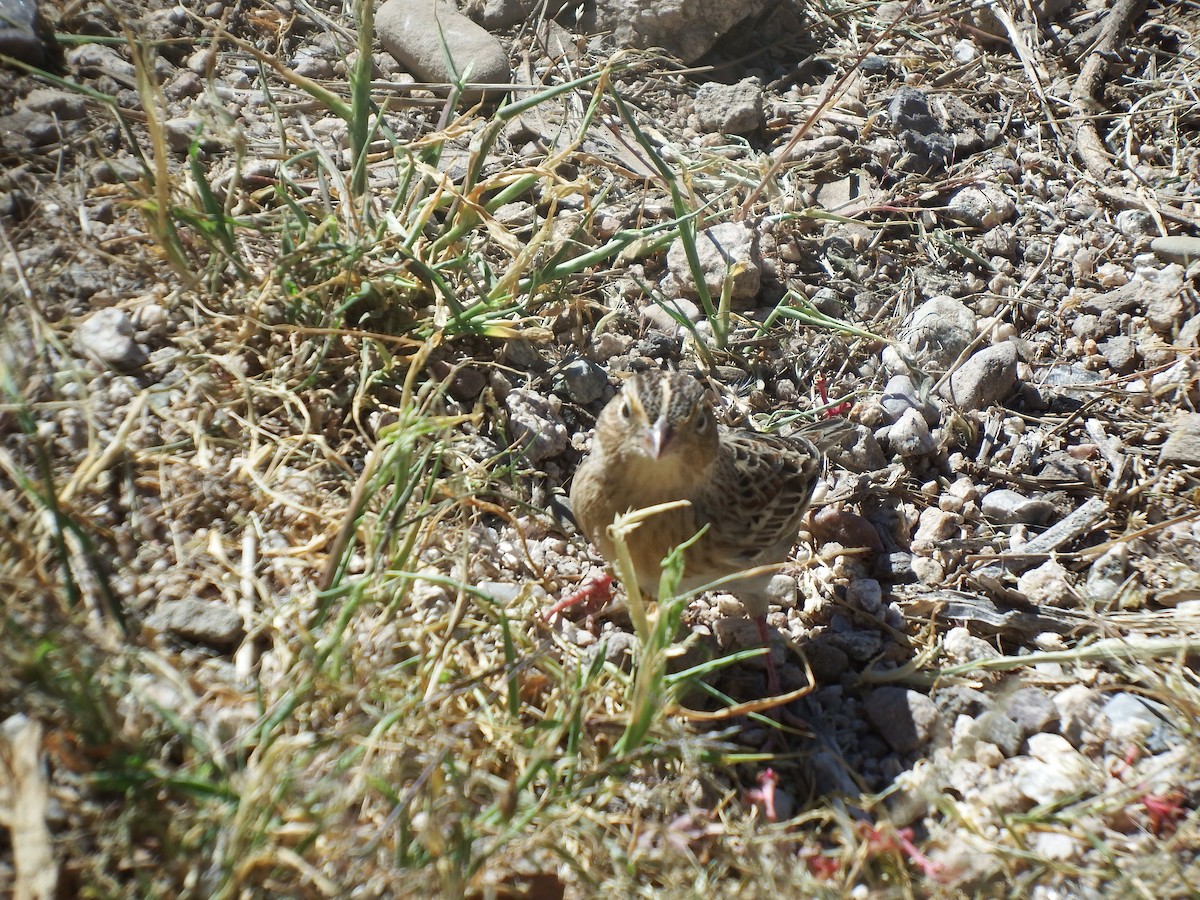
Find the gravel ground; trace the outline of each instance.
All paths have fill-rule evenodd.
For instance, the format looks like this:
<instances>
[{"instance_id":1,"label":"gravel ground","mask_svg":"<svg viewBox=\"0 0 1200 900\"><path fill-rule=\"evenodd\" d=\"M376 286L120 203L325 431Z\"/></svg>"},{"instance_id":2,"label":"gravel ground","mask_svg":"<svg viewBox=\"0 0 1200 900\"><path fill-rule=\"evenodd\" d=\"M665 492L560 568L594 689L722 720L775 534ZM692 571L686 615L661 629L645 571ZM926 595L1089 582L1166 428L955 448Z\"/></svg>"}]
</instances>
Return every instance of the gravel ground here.
<instances>
[{"instance_id":1,"label":"gravel ground","mask_svg":"<svg viewBox=\"0 0 1200 900\"><path fill-rule=\"evenodd\" d=\"M346 605L347 665L386 667L426 652L405 628L458 620L465 585L525 621L603 566L560 509L597 413L627 373L674 365L711 380L723 421L790 430L833 405L855 432L832 457L795 559L773 582L774 650L784 690L812 689L779 711L785 738L754 722L722 736L743 753L783 740L769 778L755 765L718 779L748 809L781 822L841 795L863 810L863 853L901 858L908 892L1041 896L1184 896L1198 883L1195 643L1200 636L1200 335L1196 76L1200 7L1153 3L1110 37L1117 47L1098 76L1089 51L1120 23L1096 3L1076 4L1043 23L956 4L848 10L783 6L768 33L736 31L693 68L628 50L606 75L510 115L453 116L390 55L376 48L372 86L382 123L368 138L362 203L351 190L353 128L316 90L344 97L357 54L353 17L337 6L293 1L63 9L65 84L0 69L0 268L5 309L0 465L10 670L0 678L0 711L41 721L51 771L48 820L65 881L129 890L154 843L132 838L130 859L101 861L114 784L89 780L107 758L37 664L36 643L53 634L86 672L100 658L136 657L128 696L94 702L107 729L128 734L153 707L234 744L261 721L255 693L275 696L339 608L317 590L362 579L364 602L404 615L361 623ZM415 481L426 523L400 572L379 569L406 509L360 499L393 436L413 434L413 408L442 433L440 476ZM615 48L544 25L496 31L520 86L558 85L600 71ZM626 668L637 644L620 604L595 618L555 621L542 652L566 668L599 652ZM734 597L705 593L685 613L686 663L758 644ZM793 857L846 890L871 883L859 869L823 872L832 838L796 826ZM735 701L763 696L761 659L725 669L713 682ZM399 470L431 472L415 437ZM626 810L655 780L631 776ZM358 876L314 863L336 888ZM698 226L695 261L677 234ZM586 880L560 875L572 895L587 896ZM703 214L680 227L677 203ZM501 652L494 632L476 652Z\"/></svg>"}]
</instances>

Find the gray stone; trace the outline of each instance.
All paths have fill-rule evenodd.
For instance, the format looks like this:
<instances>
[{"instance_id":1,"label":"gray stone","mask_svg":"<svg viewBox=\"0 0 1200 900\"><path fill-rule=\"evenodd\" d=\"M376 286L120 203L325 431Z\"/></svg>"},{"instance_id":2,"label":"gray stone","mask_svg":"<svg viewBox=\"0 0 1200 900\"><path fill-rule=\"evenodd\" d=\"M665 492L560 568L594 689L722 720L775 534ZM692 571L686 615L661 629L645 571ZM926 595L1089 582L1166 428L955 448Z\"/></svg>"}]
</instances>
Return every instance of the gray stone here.
<instances>
[{"instance_id":1,"label":"gray stone","mask_svg":"<svg viewBox=\"0 0 1200 900\"><path fill-rule=\"evenodd\" d=\"M884 468L887 464L887 458L871 430L862 425L853 424L853 441L848 441L841 449L833 448L828 451L829 457L836 463L853 472L871 472Z\"/></svg>"},{"instance_id":2,"label":"gray stone","mask_svg":"<svg viewBox=\"0 0 1200 900\"><path fill-rule=\"evenodd\" d=\"M907 689L889 686L875 689L865 699L864 708L871 723L892 749L901 753L908 753L919 749L927 744L933 736L939 720L939 715L936 705L926 695Z\"/></svg>"},{"instance_id":3,"label":"gray stone","mask_svg":"<svg viewBox=\"0 0 1200 900\"><path fill-rule=\"evenodd\" d=\"M907 86L901 86L889 104L888 111L894 133L905 153L896 164L905 172L931 172L945 169L952 159L954 152L954 142L931 111L927 95L921 91Z\"/></svg>"},{"instance_id":4,"label":"gray stone","mask_svg":"<svg viewBox=\"0 0 1200 900\"><path fill-rule=\"evenodd\" d=\"M94 313L79 326L75 338L80 350L104 363L122 371L132 371L144 365L147 360L146 354L134 338L134 329L131 321L124 311L116 308L107 308Z\"/></svg>"},{"instance_id":5,"label":"gray stone","mask_svg":"<svg viewBox=\"0 0 1200 900\"><path fill-rule=\"evenodd\" d=\"M1044 731L1059 720L1059 712L1050 696L1037 687L1022 687L1009 696L1005 704L1007 714L1016 724L1024 737Z\"/></svg>"},{"instance_id":6,"label":"gray stone","mask_svg":"<svg viewBox=\"0 0 1200 900\"><path fill-rule=\"evenodd\" d=\"M1145 211L1137 209L1127 209L1118 212L1115 218L1116 229L1132 241L1136 242L1159 233L1154 217Z\"/></svg>"},{"instance_id":7,"label":"gray stone","mask_svg":"<svg viewBox=\"0 0 1200 900\"><path fill-rule=\"evenodd\" d=\"M1067 570L1056 560L1051 559L1021 575L1018 579L1017 590L1027 598L1029 602L1037 606L1065 608L1074 606L1076 595L1071 585Z\"/></svg>"},{"instance_id":8,"label":"gray stone","mask_svg":"<svg viewBox=\"0 0 1200 900\"><path fill-rule=\"evenodd\" d=\"M1077 365L1068 365L1054 364L1041 372L1040 381L1026 385L1029 400L1037 400L1045 407L1062 398L1072 401L1083 401L1092 396L1094 392L1089 388L1103 380L1102 374Z\"/></svg>"},{"instance_id":9,"label":"gray stone","mask_svg":"<svg viewBox=\"0 0 1200 900\"><path fill-rule=\"evenodd\" d=\"M1159 460L1160 464L1192 465L1200 465L1200 413L1191 413L1173 421L1169 436L1161 448Z\"/></svg>"},{"instance_id":10,"label":"gray stone","mask_svg":"<svg viewBox=\"0 0 1200 900\"><path fill-rule=\"evenodd\" d=\"M878 580L867 578L856 578L849 583L846 590L846 600L864 612L873 615L878 615L883 608L882 593L882 586Z\"/></svg>"},{"instance_id":11,"label":"gray stone","mask_svg":"<svg viewBox=\"0 0 1200 900\"><path fill-rule=\"evenodd\" d=\"M23 98L22 105L34 111L53 115L60 120L72 120L85 118L90 100L76 92L55 88L43 87L32 90Z\"/></svg>"},{"instance_id":12,"label":"gray stone","mask_svg":"<svg viewBox=\"0 0 1200 900\"><path fill-rule=\"evenodd\" d=\"M943 642L943 649L952 659L958 662L966 662L984 659L997 658L1000 654L996 649L986 641L971 634L968 628L962 626L949 629Z\"/></svg>"},{"instance_id":13,"label":"gray stone","mask_svg":"<svg viewBox=\"0 0 1200 900\"><path fill-rule=\"evenodd\" d=\"M693 62L714 46L718 39L740 21L764 11L768 0L726 0L716 3L706 0L675 0L665 3L648 3L643 0L596 0L594 8L586 8L582 24L588 31L610 32L618 47L641 49L660 47L687 63Z\"/></svg>"},{"instance_id":14,"label":"gray stone","mask_svg":"<svg viewBox=\"0 0 1200 900\"><path fill-rule=\"evenodd\" d=\"M1118 374L1126 374L1133 371L1136 365L1138 354L1136 341L1132 338L1127 336L1116 336L1103 341L1099 346L1100 351L1111 369Z\"/></svg>"},{"instance_id":15,"label":"gray stone","mask_svg":"<svg viewBox=\"0 0 1200 900\"><path fill-rule=\"evenodd\" d=\"M722 222L707 229L696 236L696 249L702 276L714 304L719 300L727 276L732 278L732 301L743 307L753 304L759 293L761 282L759 239L757 231L749 224L742 222ZM689 296L697 296L697 284L689 263L682 240L676 240L667 253L667 264L671 279L679 291Z\"/></svg>"},{"instance_id":16,"label":"gray stone","mask_svg":"<svg viewBox=\"0 0 1200 900\"><path fill-rule=\"evenodd\" d=\"M992 708L993 704L991 696L977 689L958 685L951 685L937 691L934 698L944 721L956 721L961 714L974 717Z\"/></svg>"},{"instance_id":17,"label":"gray stone","mask_svg":"<svg viewBox=\"0 0 1200 900\"><path fill-rule=\"evenodd\" d=\"M1000 748L1006 757L1011 757L1016 754L1024 737L1018 725L1008 716L998 710L989 710L979 715L969 729L968 734L977 741L982 740L993 744Z\"/></svg>"},{"instance_id":18,"label":"gray stone","mask_svg":"<svg viewBox=\"0 0 1200 900\"><path fill-rule=\"evenodd\" d=\"M1100 705L1100 696L1098 692L1082 684L1074 684L1057 692L1052 698L1060 718L1059 732L1072 743L1077 744L1081 742L1085 731L1092 727Z\"/></svg>"},{"instance_id":19,"label":"gray stone","mask_svg":"<svg viewBox=\"0 0 1200 900\"><path fill-rule=\"evenodd\" d=\"M984 515L1001 524L1045 524L1054 513L1053 505L1041 498L1030 498L1010 489L997 489L986 494L981 501L981 509Z\"/></svg>"},{"instance_id":20,"label":"gray stone","mask_svg":"<svg viewBox=\"0 0 1200 900\"><path fill-rule=\"evenodd\" d=\"M1044 27L1051 21L1070 8L1071 0L1032 0L1032 10L1039 23Z\"/></svg>"},{"instance_id":21,"label":"gray stone","mask_svg":"<svg viewBox=\"0 0 1200 900\"><path fill-rule=\"evenodd\" d=\"M1164 721L1136 695L1126 692L1119 692L1111 695L1100 711L1109 721L1109 737L1119 742L1141 742L1157 727Z\"/></svg>"},{"instance_id":22,"label":"gray stone","mask_svg":"<svg viewBox=\"0 0 1200 900\"><path fill-rule=\"evenodd\" d=\"M949 199L946 210L948 216L975 228L989 229L1011 220L1016 212L1016 204L999 186L986 185L982 187L969 186L960 189Z\"/></svg>"},{"instance_id":23,"label":"gray stone","mask_svg":"<svg viewBox=\"0 0 1200 900\"><path fill-rule=\"evenodd\" d=\"M1100 605L1108 604L1117 598L1119 592L1127 577L1129 552L1127 543L1122 542L1113 546L1094 562L1089 570L1085 585L1085 591L1088 597Z\"/></svg>"},{"instance_id":24,"label":"gray stone","mask_svg":"<svg viewBox=\"0 0 1200 900\"><path fill-rule=\"evenodd\" d=\"M699 87L695 100L695 113L702 131L728 134L747 134L760 128L764 123L763 100L763 90L756 78L746 78L734 84L724 84L717 82L707 82Z\"/></svg>"},{"instance_id":25,"label":"gray stone","mask_svg":"<svg viewBox=\"0 0 1200 900\"><path fill-rule=\"evenodd\" d=\"M940 544L959 536L959 527L963 518L955 513L935 507L927 507L919 515L917 528L911 543L911 548L914 553L932 553Z\"/></svg>"},{"instance_id":26,"label":"gray stone","mask_svg":"<svg viewBox=\"0 0 1200 900\"><path fill-rule=\"evenodd\" d=\"M947 400L965 410L979 410L998 402L1011 393L1017 379L1017 356L1016 349L1012 342L1006 342L977 351L944 383L941 392Z\"/></svg>"},{"instance_id":27,"label":"gray stone","mask_svg":"<svg viewBox=\"0 0 1200 900\"><path fill-rule=\"evenodd\" d=\"M960 301L947 296L938 296L924 302L909 315L900 332L902 342L921 357L929 359L942 369L948 368L974 339L976 334L976 315Z\"/></svg>"},{"instance_id":28,"label":"gray stone","mask_svg":"<svg viewBox=\"0 0 1200 900\"><path fill-rule=\"evenodd\" d=\"M164 129L168 146L177 153L186 153L193 141L202 142L203 126L201 120L194 116L181 116L168 119L165 123Z\"/></svg>"},{"instance_id":29,"label":"gray stone","mask_svg":"<svg viewBox=\"0 0 1200 900\"><path fill-rule=\"evenodd\" d=\"M508 84L512 80L508 56L499 40L458 11L453 3L442 0L386 0L376 12L375 27L381 46L407 68L416 79L427 82L452 83L465 76L472 83ZM471 105L481 99L480 91L468 91L463 93L462 102Z\"/></svg>"},{"instance_id":30,"label":"gray stone","mask_svg":"<svg viewBox=\"0 0 1200 900\"><path fill-rule=\"evenodd\" d=\"M796 577L785 573L776 573L770 577L765 592L771 603L777 604L785 609L790 609L796 606L799 596L799 585Z\"/></svg>"},{"instance_id":31,"label":"gray stone","mask_svg":"<svg viewBox=\"0 0 1200 900\"><path fill-rule=\"evenodd\" d=\"M171 633L183 639L220 650L230 649L238 645L244 636L244 625L242 617L235 609L219 601L189 597L181 600L161 603L147 621L151 627Z\"/></svg>"},{"instance_id":32,"label":"gray stone","mask_svg":"<svg viewBox=\"0 0 1200 900\"><path fill-rule=\"evenodd\" d=\"M1146 307L1146 316L1148 322L1154 330L1163 335L1169 336L1174 334L1178 329L1184 318L1185 308L1182 296L1178 294L1160 295L1152 297Z\"/></svg>"},{"instance_id":33,"label":"gray stone","mask_svg":"<svg viewBox=\"0 0 1200 900\"><path fill-rule=\"evenodd\" d=\"M697 303L685 297L677 296L649 303L640 312L640 319L648 328L674 335L682 330L687 330L687 326L680 321L680 317L689 322L696 323L704 319L704 314Z\"/></svg>"},{"instance_id":34,"label":"gray stone","mask_svg":"<svg viewBox=\"0 0 1200 900\"><path fill-rule=\"evenodd\" d=\"M895 422L909 409L917 409L931 426L939 421L939 413L936 406L927 398L922 398L915 384L909 375L902 373L891 376L878 402L887 416L889 422Z\"/></svg>"},{"instance_id":35,"label":"gray stone","mask_svg":"<svg viewBox=\"0 0 1200 900\"><path fill-rule=\"evenodd\" d=\"M818 683L838 682L850 666L849 658L845 651L826 640L819 640L806 643L803 648L804 657L812 671L815 679Z\"/></svg>"},{"instance_id":36,"label":"gray stone","mask_svg":"<svg viewBox=\"0 0 1200 900\"><path fill-rule=\"evenodd\" d=\"M560 415L560 404L556 398L543 396L531 390L517 387L509 393L505 400L508 415L509 435L513 447L521 452L527 462L533 465L562 453L570 443L570 435Z\"/></svg>"},{"instance_id":37,"label":"gray stone","mask_svg":"<svg viewBox=\"0 0 1200 900\"><path fill-rule=\"evenodd\" d=\"M855 630L829 633L830 642L844 651L853 660L860 663L864 663L878 655L882 647L882 638L877 631Z\"/></svg>"},{"instance_id":38,"label":"gray stone","mask_svg":"<svg viewBox=\"0 0 1200 900\"><path fill-rule=\"evenodd\" d=\"M918 409L908 408L895 424L879 429L876 433L877 440L883 445L888 446L895 455L905 458L915 457L932 452L936 446L925 417Z\"/></svg>"},{"instance_id":39,"label":"gray stone","mask_svg":"<svg viewBox=\"0 0 1200 900\"><path fill-rule=\"evenodd\" d=\"M55 41L54 32L43 19L37 0L0 0L0 53L41 68L56 69L60 61L60 51Z\"/></svg>"},{"instance_id":40,"label":"gray stone","mask_svg":"<svg viewBox=\"0 0 1200 900\"><path fill-rule=\"evenodd\" d=\"M69 48L66 54L67 65L77 76L94 77L109 76L123 83L136 84L137 71L133 64L112 47L97 43L86 43Z\"/></svg>"},{"instance_id":41,"label":"gray stone","mask_svg":"<svg viewBox=\"0 0 1200 900\"><path fill-rule=\"evenodd\" d=\"M1151 251L1158 257L1166 261L1186 265L1200 258L1200 238L1184 235L1160 237L1153 239L1150 244Z\"/></svg>"},{"instance_id":42,"label":"gray stone","mask_svg":"<svg viewBox=\"0 0 1200 900\"><path fill-rule=\"evenodd\" d=\"M1062 736L1048 733L1038 733L1028 736L1027 745L1030 758L1015 760L1015 780L1020 793L1037 804L1046 804L1060 801L1072 795L1095 789L1101 781L1100 771Z\"/></svg>"},{"instance_id":43,"label":"gray stone","mask_svg":"<svg viewBox=\"0 0 1200 900\"><path fill-rule=\"evenodd\" d=\"M602 368L588 360L577 359L564 366L555 380L555 389L563 391L573 402L583 405L589 404L599 399L603 394L608 383L606 374Z\"/></svg>"}]
</instances>

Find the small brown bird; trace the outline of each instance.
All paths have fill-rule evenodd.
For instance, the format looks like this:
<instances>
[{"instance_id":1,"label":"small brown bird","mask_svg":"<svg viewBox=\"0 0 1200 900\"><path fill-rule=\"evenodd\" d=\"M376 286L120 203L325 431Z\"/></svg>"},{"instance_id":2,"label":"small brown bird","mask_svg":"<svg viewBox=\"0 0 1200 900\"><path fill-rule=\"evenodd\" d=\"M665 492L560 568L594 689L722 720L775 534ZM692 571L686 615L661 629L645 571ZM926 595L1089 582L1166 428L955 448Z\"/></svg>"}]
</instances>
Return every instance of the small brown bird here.
<instances>
[{"instance_id":1,"label":"small brown bird","mask_svg":"<svg viewBox=\"0 0 1200 900\"><path fill-rule=\"evenodd\" d=\"M709 530L685 551L682 590L692 590L721 577L752 568L784 561L795 542L821 468L821 453L805 436L784 437L717 425L706 389L693 377L680 373L653 372L635 375L599 415L591 449L577 471L570 494L574 515L582 531L611 563L615 550L607 529L618 514L671 501L686 500L691 504L655 514L640 524L630 537L629 549L641 588L652 594L658 589L662 560L674 548L695 536L706 524ZM741 600L766 646L769 574L757 574L726 585ZM774 695L779 693L778 674L767 656L768 687Z\"/></svg>"}]
</instances>

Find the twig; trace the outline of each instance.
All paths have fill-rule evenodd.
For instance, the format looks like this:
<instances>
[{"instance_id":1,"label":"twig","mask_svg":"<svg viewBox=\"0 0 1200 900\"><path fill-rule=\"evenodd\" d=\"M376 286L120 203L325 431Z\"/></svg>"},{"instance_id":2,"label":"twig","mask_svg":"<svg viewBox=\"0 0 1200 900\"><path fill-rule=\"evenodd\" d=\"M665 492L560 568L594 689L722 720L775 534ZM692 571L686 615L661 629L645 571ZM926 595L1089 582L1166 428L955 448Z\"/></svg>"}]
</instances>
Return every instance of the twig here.
<instances>
[{"instance_id":1,"label":"twig","mask_svg":"<svg viewBox=\"0 0 1200 900\"><path fill-rule=\"evenodd\" d=\"M1096 127L1096 110L1104 108L1099 98L1108 69L1108 60L1118 49L1121 38L1129 28L1132 21L1145 5L1145 0L1117 0L1104 18L1098 39L1089 53L1068 97L1072 115L1073 135L1076 153L1090 175L1098 182L1097 192L1104 200L1122 208L1145 209L1160 218L1195 227L1200 221L1197 217L1162 205L1123 187L1108 184L1114 167Z\"/></svg>"}]
</instances>

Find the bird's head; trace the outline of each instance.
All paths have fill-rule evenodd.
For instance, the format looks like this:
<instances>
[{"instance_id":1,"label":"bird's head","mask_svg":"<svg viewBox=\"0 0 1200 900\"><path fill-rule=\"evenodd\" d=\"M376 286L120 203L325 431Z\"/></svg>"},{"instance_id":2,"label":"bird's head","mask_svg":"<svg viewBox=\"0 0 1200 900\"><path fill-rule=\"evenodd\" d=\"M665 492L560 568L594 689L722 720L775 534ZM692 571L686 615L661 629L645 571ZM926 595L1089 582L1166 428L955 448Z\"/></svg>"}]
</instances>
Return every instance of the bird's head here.
<instances>
[{"instance_id":1,"label":"bird's head","mask_svg":"<svg viewBox=\"0 0 1200 900\"><path fill-rule=\"evenodd\" d=\"M607 405L597 422L597 437L606 453L631 465L654 468L705 467L716 457L719 439L717 427L708 394L699 381L682 373L652 372L637 375L627 381L620 394Z\"/></svg>"}]
</instances>

